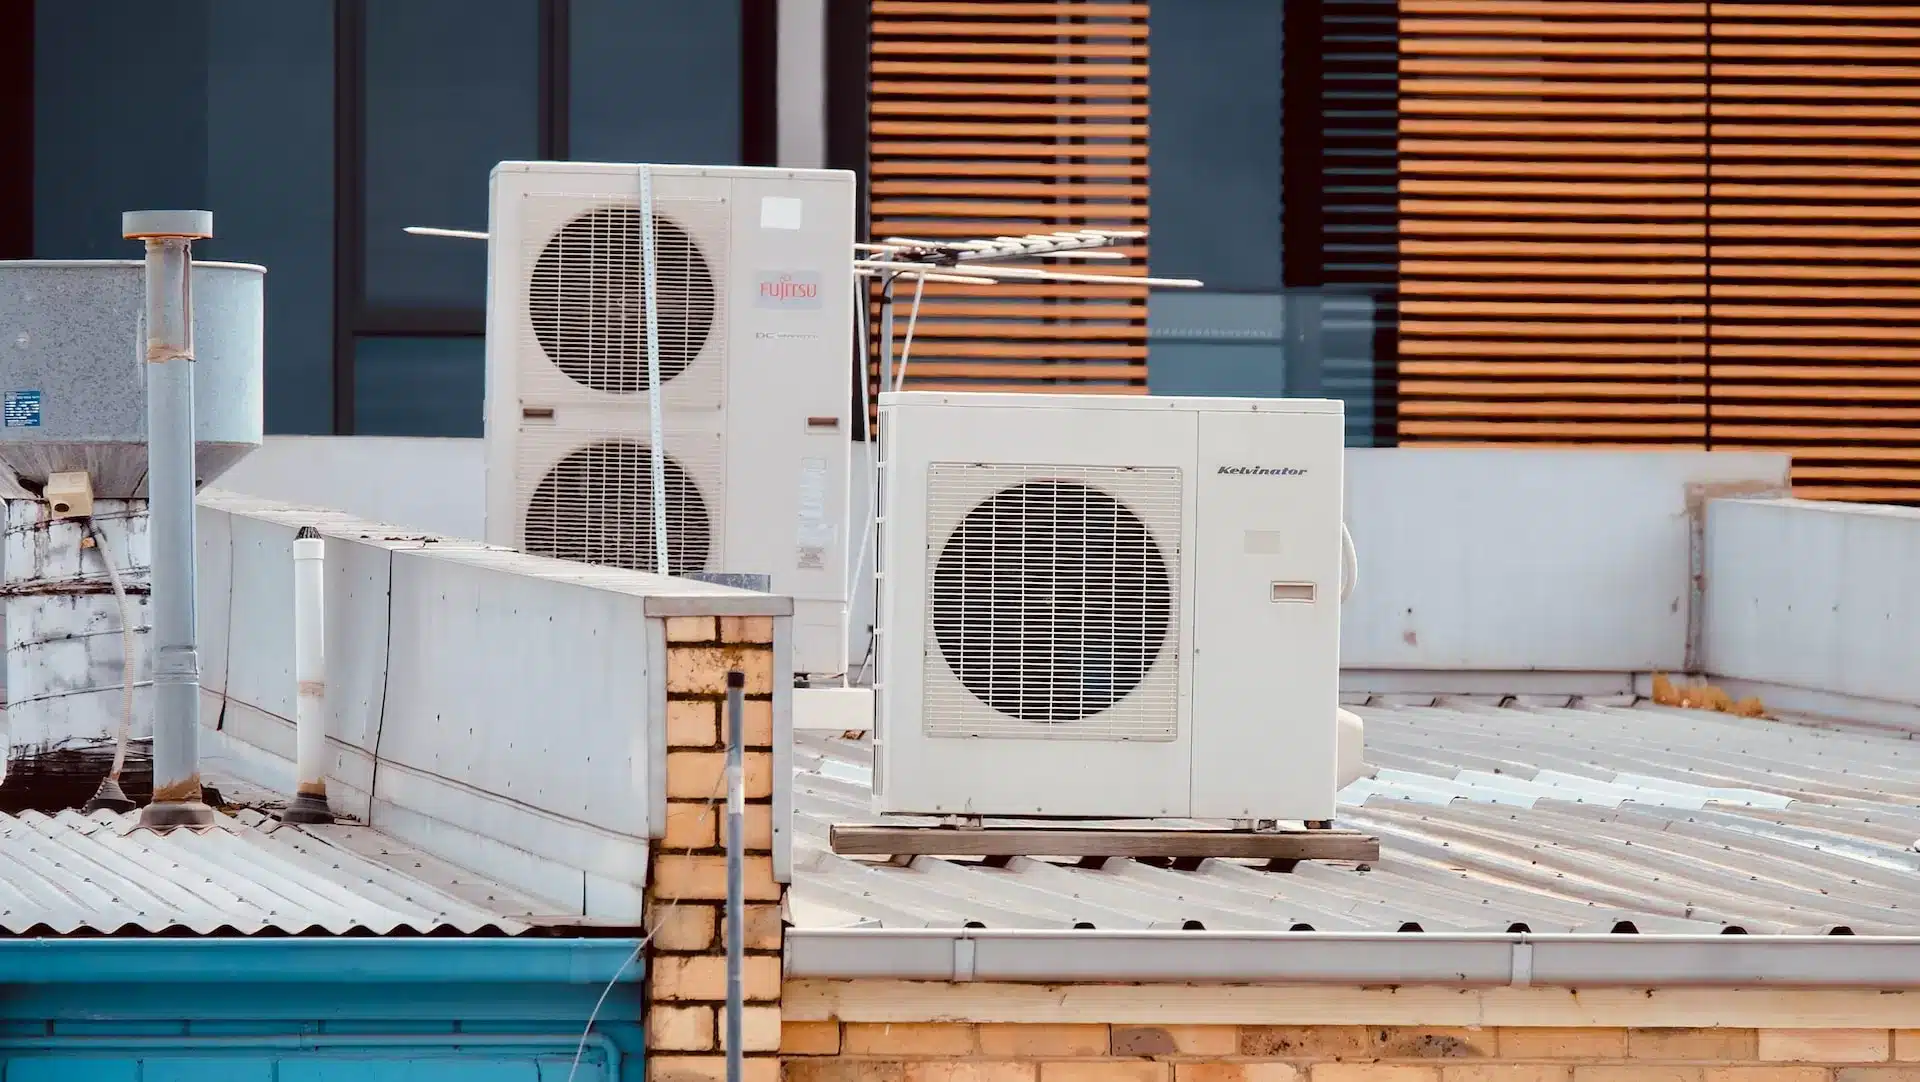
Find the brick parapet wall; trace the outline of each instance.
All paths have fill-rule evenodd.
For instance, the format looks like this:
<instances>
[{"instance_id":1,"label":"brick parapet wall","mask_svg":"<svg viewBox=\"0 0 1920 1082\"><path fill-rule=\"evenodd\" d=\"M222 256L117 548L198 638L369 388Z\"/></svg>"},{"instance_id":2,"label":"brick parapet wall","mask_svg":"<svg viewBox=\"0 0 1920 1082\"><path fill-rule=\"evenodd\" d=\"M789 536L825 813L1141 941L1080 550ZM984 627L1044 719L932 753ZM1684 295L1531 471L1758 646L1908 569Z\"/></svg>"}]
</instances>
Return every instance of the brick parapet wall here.
<instances>
[{"instance_id":1,"label":"brick parapet wall","mask_svg":"<svg viewBox=\"0 0 1920 1082\"><path fill-rule=\"evenodd\" d=\"M792 1021L782 1027L787 1082L1920 1082L1920 1030L1850 1029L1429 1027L951 1023Z\"/></svg>"},{"instance_id":2,"label":"brick parapet wall","mask_svg":"<svg viewBox=\"0 0 1920 1082\"><path fill-rule=\"evenodd\" d=\"M655 930L648 952L647 1078L652 1082L723 1082L726 985L724 919L726 893L725 762L730 733L725 708L727 671L738 668L746 677L744 713L744 890L746 895L743 1040L745 1082L776 1082L780 1074L781 1012L782 887L774 880L772 854L773 619L769 617L679 617L667 619L667 819L664 835L653 847L648 903L649 927Z\"/></svg>"}]
</instances>

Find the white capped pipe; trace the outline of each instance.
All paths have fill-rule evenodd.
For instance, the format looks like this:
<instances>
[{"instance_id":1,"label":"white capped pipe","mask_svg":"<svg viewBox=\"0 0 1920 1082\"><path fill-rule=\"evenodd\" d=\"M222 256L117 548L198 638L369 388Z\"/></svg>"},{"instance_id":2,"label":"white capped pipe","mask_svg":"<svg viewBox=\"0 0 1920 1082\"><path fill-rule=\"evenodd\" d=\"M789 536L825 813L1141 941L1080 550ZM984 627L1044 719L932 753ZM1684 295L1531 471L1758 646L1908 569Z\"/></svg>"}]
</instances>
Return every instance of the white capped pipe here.
<instances>
[{"instance_id":1,"label":"white capped pipe","mask_svg":"<svg viewBox=\"0 0 1920 1082\"><path fill-rule=\"evenodd\" d=\"M326 697L324 591L325 544L315 527L302 527L293 542L294 586L294 644L297 693L295 713L296 731L296 795L281 819L294 823L332 823L325 784Z\"/></svg>"}]
</instances>

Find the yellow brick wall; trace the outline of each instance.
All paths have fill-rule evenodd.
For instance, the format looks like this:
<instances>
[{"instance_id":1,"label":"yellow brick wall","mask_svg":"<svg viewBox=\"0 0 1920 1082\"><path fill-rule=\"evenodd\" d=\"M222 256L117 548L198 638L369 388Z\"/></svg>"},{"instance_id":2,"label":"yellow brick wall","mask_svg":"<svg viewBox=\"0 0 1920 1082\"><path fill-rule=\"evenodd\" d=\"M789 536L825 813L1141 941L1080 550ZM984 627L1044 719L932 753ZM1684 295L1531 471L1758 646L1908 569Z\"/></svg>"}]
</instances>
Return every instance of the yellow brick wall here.
<instances>
[{"instance_id":1,"label":"yellow brick wall","mask_svg":"<svg viewBox=\"0 0 1920 1082\"><path fill-rule=\"evenodd\" d=\"M647 1073L650 1082L724 1082L725 976L725 752L730 736L725 713L726 673L733 668L745 673L745 891L749 905L745 920L744 1082L776 1082L780 1074L781 886L774 881L771 854L773 619L686 617L668 619L667 820L664 838L654 845L648 908L653 935L648 960Z\"/></svg>"},{"instance_id":2,"label":"yellow brick wall","mask_svg":"<svg viewBox=\"0 0 1920 1082\"><path fill-rule=\"evenodd\" d=\"M1725 1029L1333 1026L934 1023L790 1021L781 1028L787 1082L1920 1082L1920 1030L1860 1029Z\"/></svg>"}]
</instances>

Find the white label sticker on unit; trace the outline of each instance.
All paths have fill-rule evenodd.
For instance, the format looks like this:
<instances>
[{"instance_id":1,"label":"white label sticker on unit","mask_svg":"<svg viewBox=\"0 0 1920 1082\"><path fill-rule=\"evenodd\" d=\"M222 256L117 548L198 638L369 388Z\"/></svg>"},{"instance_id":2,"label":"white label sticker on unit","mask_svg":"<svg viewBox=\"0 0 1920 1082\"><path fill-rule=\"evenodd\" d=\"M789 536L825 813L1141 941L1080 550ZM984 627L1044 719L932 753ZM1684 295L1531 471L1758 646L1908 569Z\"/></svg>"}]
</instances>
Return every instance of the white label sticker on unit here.
<instances>
[{"instance_id":1,"label":"white label sticker on unit","mask_svg":"<svg viewBox=\"0 0 1920 1082\"><path fill-rule=\"evenodd\" d=\"M821 306L821 275L816 271L761 271L757 276L756 307L764 309L783 309L818 310Z\"/></svg>"},{"instance_id":2,"label":"white label sticker on unit","mask_svg":"<svg viewBox=\"0 0 1920 1082\"><path fill-rule=\"evenodd\" d=\"M827 555L832 548L837 530L828 517L828 463L826 459L814 457L802 459L798 506L797 537L797 568L804 570L825 570Z\"/></svg>"},{"instance_id":3,"label":"white label sticker on unit","mask_svg":"<svg viewBox=\"0 0 1920 1082\"><path fill-rule=\"evenodd\" d=\"M761 198L760 223L762 229L799 230L802 226L802 202L799 198L775 196L765 196Z\"/></svg>"}]
</instances>

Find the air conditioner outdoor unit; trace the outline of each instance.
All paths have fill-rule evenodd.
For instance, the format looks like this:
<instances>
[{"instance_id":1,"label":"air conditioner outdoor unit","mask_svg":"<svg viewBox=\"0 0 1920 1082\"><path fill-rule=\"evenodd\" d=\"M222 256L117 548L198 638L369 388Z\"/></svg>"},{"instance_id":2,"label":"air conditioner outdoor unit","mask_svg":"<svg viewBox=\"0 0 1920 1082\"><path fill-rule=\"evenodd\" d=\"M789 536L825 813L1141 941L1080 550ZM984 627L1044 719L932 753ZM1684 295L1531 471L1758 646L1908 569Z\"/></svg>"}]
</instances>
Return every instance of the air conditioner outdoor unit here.
<instances>
[{"instance_id":1,"label":"air conditioner outdoor unit","mask_svg":"<svg viewBox=\"0 0 1920 1082\"><path fill-rule=\"evenodd\" d=\"M795 602L793 653L796 672L838 674L846 668L847 514L853 365L854 176L844 171L551 162L502 162L493 171L488 246L487 403L487 533L489 542L589 563L656 571L641 173L650 172L669 574L762 574Z\"/></svg>"},{"instance_id":2,"label":"air conditioner outdoor unit","mask_svg":"<svg viewBox=\"0 0 1920 1082\"><path fill-rule=\"evenodd\" d=\"M901 392L880 396L883 504L874 791L878 812L975 816L1328 820L1335 810L1344 422L1340 401Z\"/></svg>"}]
</instances>

